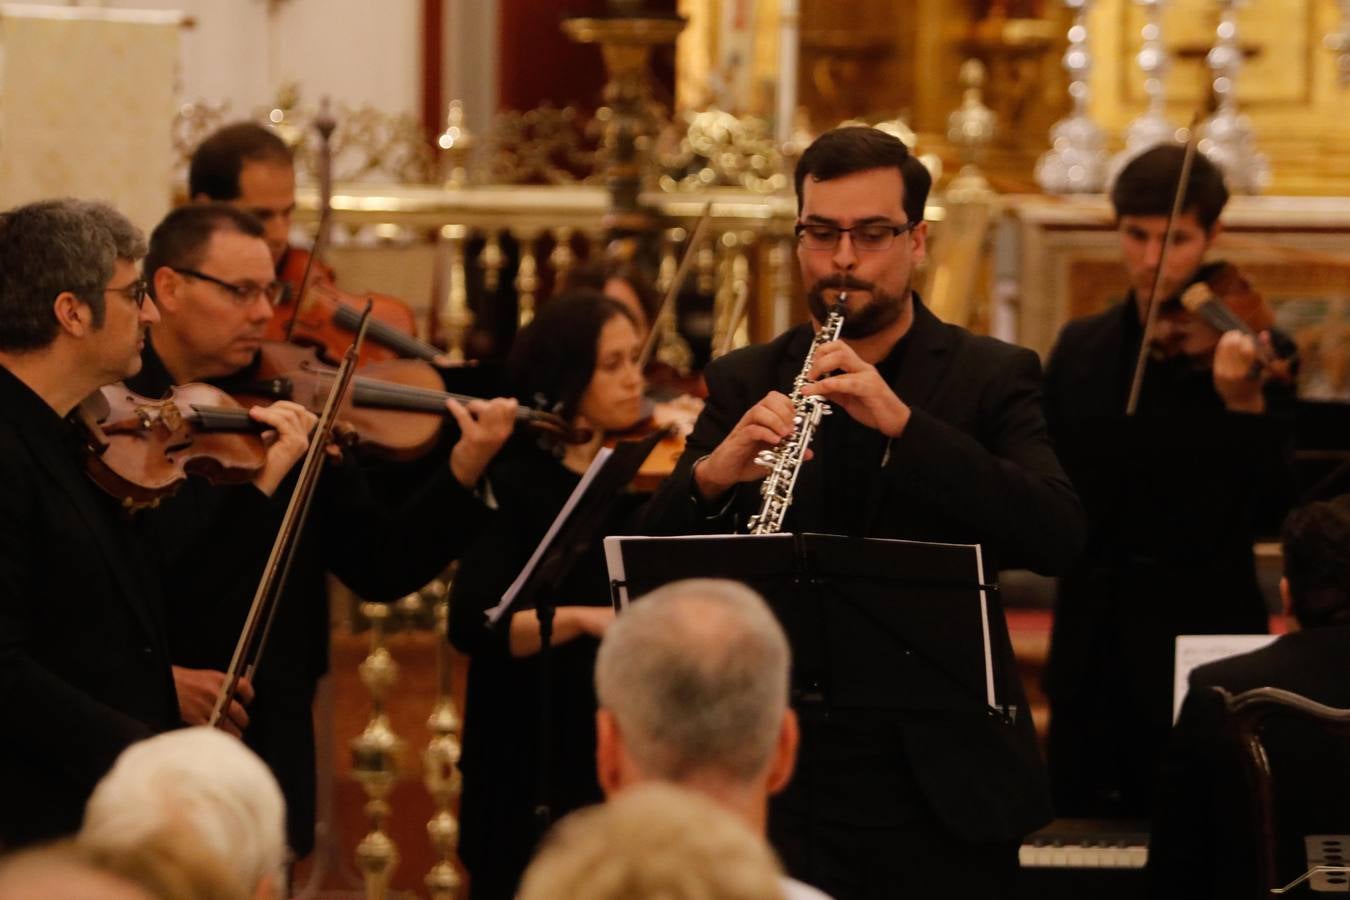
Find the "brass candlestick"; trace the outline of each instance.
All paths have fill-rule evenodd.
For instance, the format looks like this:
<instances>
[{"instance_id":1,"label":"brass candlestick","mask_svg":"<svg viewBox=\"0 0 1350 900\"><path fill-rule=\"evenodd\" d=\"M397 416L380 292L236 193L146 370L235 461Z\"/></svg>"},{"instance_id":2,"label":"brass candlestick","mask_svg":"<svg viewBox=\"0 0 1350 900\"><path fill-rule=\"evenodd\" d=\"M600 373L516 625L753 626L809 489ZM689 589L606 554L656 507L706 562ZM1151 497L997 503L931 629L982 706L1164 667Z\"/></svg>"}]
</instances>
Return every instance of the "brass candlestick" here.
<instances>
[{"instance_id":1,"label":"brass candlestick","mask_svg":"<svg viewBox=\"0 0 1350 900\"><path fill-rule=\"evenodd\" d=\"M599 154L597 169L603 172L611 195L616 225L624 226L627 219L638 219L640 228L647 227L646 217L640 214L638 199L647 165L650 145L658 132L662 113L652 96L648 72L649 58L654 47L672 44L686 25L685 18L636 14L630 17L564 18L561 28L575 42L600 44L609 79L604 89L603 99L607 107L596 114L604 122L603 145Z\"/></svg>"},{"instance_id":2,"label":"brass candlestick","mask_svg":"<svg viewBox=\"0 0 1350 900\"><path fill-rule=\"evenodd\" d=\"M433 735L423 754L424 783L437 811L426 825L429 840L439 859L424 878L434 900L452 900L462 881L454 865L455 847L458 839L459 825L451 809L452 802L460 791L461 777L457 767L461 748L459 736L461 721L451 696L449 647L446 639L449 604L443 588L436 599L434 608L436 636L437 699L427 725Z\"/></svg>"},{"instance_id":3,"label":"brass candlestick","mask_svg":"<svg viewBox=\"0 0 1350 900\"><path fill-rule=\"evenodd\" d=\"M384 627L390 615L389 607L380 604L362 603L361 612L371 622L371 651L359 667L359 676L372 697L372 715L362 733L352 741L354 774L367 796L365 810L372 827L356 848L356 861L364 879L367 900L384 900L388 895L390 880L399 860L397 847L384 828L391 811L388 798L397 779L403 742L392 730L385 708L385 698L398 677L398 667L384 644Z\"/></svg>"}]
</instances>

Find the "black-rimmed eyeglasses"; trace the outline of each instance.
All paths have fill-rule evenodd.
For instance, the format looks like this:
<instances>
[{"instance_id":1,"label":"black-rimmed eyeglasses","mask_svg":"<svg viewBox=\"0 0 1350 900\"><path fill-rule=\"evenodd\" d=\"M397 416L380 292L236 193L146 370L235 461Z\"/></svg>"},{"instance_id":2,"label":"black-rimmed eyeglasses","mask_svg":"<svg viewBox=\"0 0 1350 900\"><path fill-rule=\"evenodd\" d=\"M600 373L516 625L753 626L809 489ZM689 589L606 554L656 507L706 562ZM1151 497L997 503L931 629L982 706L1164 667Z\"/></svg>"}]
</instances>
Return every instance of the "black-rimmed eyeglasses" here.
<instances>
[{"instance_id":1,"label":"black-rimmed eyeglasses","mask_svg":"<svg viewBox=\"0 0 1350 900\"><path fill-rule=\"evenodd\" d=\"M238 284L230 282L194 269L170 267L172 271L182 275L211 283L223 289L240 305L246 305L261 296L274 308L286 294L286 283L279 281L260 283L251 281Z\"/></svg>"},{"instance_id":2,"label":"black-rimmed eyeglasses","mask_svg":"<svg viewBox=\"0 0 1350 900\"><path fill-rule=\"evenodd\" d=\"M833 250L837 248L843 234L849 234L854 248L861 251L881 251L889 248L895 237L914 229L921 222L910 222L899 225L881 222L868 222L846 228L822 223L800 223L795 226L795 232L802 245L810 250Z\"/></svg>"},{"instance_id":3,"label":"black-rimmed eyeglasses","mask_svg":"<svg viewBox=\"0 0 1350 900\"><path fill-rule=\"evenodd\" d=\"M123 287L117 288L105 288L103 293L116 293L137 305L138 309L142 307L146 298L149 294L149 284L143 279L139 279Z\"/></svg>"}]
</instances>

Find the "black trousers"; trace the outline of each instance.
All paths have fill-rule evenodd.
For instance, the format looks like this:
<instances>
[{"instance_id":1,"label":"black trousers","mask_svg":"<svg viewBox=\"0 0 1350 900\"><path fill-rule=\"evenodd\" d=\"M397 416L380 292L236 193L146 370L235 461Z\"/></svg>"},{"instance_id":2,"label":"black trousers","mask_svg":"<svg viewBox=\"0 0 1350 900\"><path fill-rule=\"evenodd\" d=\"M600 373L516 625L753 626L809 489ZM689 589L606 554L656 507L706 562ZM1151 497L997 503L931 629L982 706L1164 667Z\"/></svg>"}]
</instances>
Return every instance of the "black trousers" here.
<instances>
[{"instance_id":1,"label":"black trousers","mask_svg":"<svg viewBox=\"0 0 1350 900\"><path fill-rule=\"evenodd\" d=\"M960 839L933 812L905 757L902 716L836 710L831 713L810 704L796 707L803 733L796 771L788 788L770 804L769 837L791 876L819 888L838 900L879 900L883 898L1012 898L1018 865L1018 841L981 844Z\"/></svg>"}]
</instances>

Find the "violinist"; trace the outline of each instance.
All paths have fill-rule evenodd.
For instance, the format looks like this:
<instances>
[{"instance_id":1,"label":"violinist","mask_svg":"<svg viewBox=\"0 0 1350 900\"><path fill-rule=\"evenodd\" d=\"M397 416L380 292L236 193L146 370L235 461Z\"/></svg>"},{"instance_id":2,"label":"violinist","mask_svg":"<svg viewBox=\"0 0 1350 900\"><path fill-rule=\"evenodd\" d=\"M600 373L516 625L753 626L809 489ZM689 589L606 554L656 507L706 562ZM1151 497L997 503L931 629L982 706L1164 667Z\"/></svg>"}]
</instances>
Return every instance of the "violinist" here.
<instances>
[{"instance_id":1,"label":"violinist","mask_svg":"<svg viewBox=\"0 0 1350 900\"><path fill-rule=\"evenodd\" d=\"M189 163L188 194L193 202L226 202L254 215L264 227L264 237L279 279L285 280L293 293L298 293L305 263L295 264L306 252L290 246L290 233L295 206L295 172L291 150L274 131L257 123L239 122L222 128L208 136L195 150ZM332 281L332 272L323 266L314 277Z\"/></svg>"},{"instance_id":2,"label":"violinist","mask_svg":"<svg viewBox=\"0 0 1350 900\"><path fill-rule=\"evenodd\" d=\"M512 897L539 834L534 810L539 798L539 767L545 742L549 747L548 802L555 817L603 799L595 774L593 665L599 639L613 617L602 547L590 546L551 599L556 605L548 681L551 723L541 735L540 628L534 610L517 611L499 631L488 631L483 616L517 575L599 450L603 433L630 429L640 418L642 379L637 365L641 344L633 316L622 304L588 290L552 298L517 338L508 361L508 376L519 397L544 393L571 423L595 431L593 442L576 445L520 443L493 464L489 480L500 507L497 519L463 560L453 588L448 636L456 648L471 657L465 715L460 855L471 874L475 900ZM624 518L637 508L638 498L619 507L604 534L633 533Z\"/></svg>"},{"instance_id":3,"label":"violinist","mask_svg":"<svg viewBox=\"0 0 1350 900\"><path fill-rule=\"evenodd\" d=\"M502 399L447 405L459 428L458 441L397 508L382 501L372 489L368 465L351 451L327 462L269 642L270 649L257 672L252 705L233 711L232 725L272 768L287 798L290 847L301 857L312 848L315 778L311 708L317 681L327 669L328 606L324 572L327 568L364 599L390 601L422 586L451 562L489 515L473 491L488 462L509 435L515 422L516 402ZM202 380L235 393L253 383L263 334L279 294L262 225L252 215L224 204L193 204L173 210L153 231L144 268L160 318L145 344L143 369L127 386L144 396L161 397L173 385ZM218 487L194 480L149 517L168 549L171 580L195 586L191 597L168 605L169 634L183 721L197 725L206 719L240 630L289 493L290 480L270 499L255 491L250 509L230 497L242 488Z\"/></svg>"},{"instance_id":4,"label":"violinist","mask_svg":"<svg viewBox=\"0 0 1350 900\"><path fill-rule=\"evenodd\" d=\"M1045 398L1047 421L1061 457L1091 520L1088 549L1059 585L1047 680L1051 709L1049 765L1058 816L1145 818L1153 807L1155 774L1170 724L1174 638L1189 633L1261 633L1267 631L1267 612L1256 579L1252 543L1258 535L1275 531L1291 494L1291 384L1275 373L1274 352L1285 341L1263 329L1220 331L1182 303L1198 281L1212 284L1224 304L1252 298L1221 295L1250 290L1236 272L1206 261L1228 193L1220 170L1196 153L1166 259L1159 259L1186 151L1164 144L1135 157L1119 174L1112 191L1121 256L1128 279L1125 299L1104 312L1072 321L1063 329L1048 360ZM1159 305L1133 416L1125 415L1156 279Z\"/></svg>"},{"instance_id":5,"label":"violinist","mask_svg":"<svg viewBox=\"0 0 1350 900\"><path fill-rule=\"evenodd\" d=\"M68 418L87 394L137 372L145 329L158 319L135 266L146 250L143 235L121 214L102 204L67 199L38 202L0 213L0 714L6 724L0 754L4 783L0 791L0 844L12 847L73 832L79 826L85 799L124 747L179 722L161 603L166 592L148 551L116 507L82 472L82 438Z\"/></svg>"}]
</instances>

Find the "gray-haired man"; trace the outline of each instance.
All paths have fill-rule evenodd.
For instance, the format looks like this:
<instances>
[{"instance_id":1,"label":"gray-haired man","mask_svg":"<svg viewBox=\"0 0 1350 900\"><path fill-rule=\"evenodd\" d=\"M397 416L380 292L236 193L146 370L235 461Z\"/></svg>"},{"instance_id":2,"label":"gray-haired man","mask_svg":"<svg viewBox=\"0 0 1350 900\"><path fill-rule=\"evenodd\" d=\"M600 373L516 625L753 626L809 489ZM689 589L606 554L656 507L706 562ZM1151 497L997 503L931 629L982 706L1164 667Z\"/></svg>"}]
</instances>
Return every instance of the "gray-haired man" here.
<instances>
[{"instance_id":1,"label":"gray-haired man","mask_svg":"<svg viewBox=\"0 0 1350 900\"><path fill-rule=\"evenodd\" d=\"M674 582L644 596L616 618L601 643L596 662L598 777L607 796L633 784L651 781L674 782L706 794L737 813L760 834L765 832L769 796L785 787L791 776L798 743L797 720L787 703L790 653L784 632L759 594L740 584L726 580L696 579ZM788 898L819 898L825 895L799 882L784 880Z\"/></svg>"}]
</instances>

